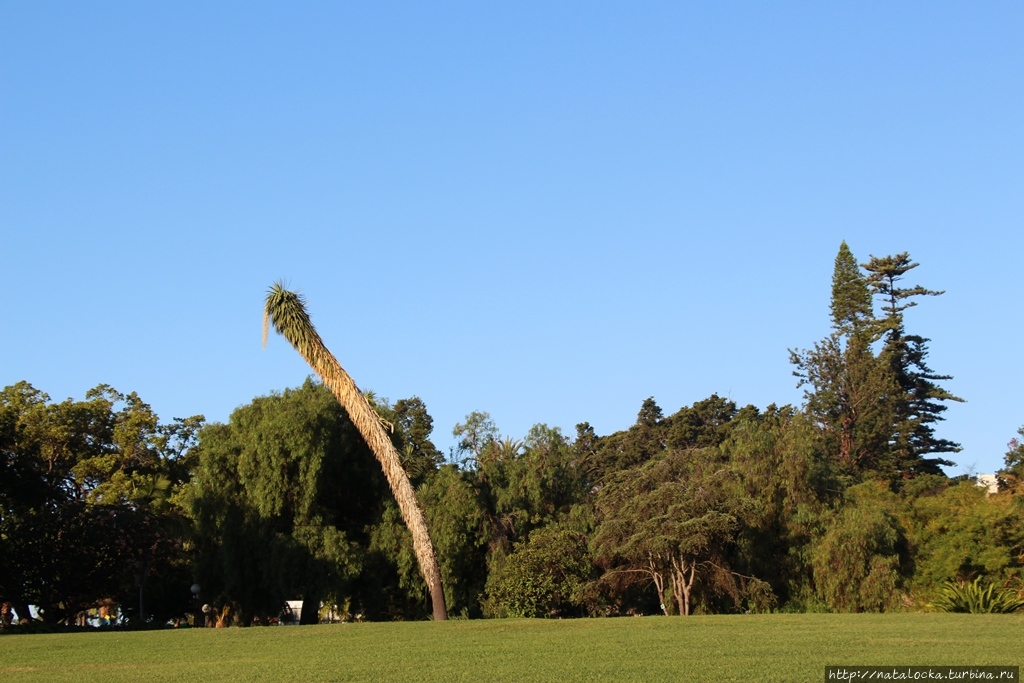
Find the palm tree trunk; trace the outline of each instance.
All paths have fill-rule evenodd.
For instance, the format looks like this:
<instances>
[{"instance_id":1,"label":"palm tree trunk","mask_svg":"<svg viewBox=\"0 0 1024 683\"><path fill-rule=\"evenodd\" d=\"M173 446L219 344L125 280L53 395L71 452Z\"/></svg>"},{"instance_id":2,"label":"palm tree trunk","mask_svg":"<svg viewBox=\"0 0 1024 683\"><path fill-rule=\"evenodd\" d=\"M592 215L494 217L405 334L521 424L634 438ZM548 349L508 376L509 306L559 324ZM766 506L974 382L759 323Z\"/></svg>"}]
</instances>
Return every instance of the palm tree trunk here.
<instances>
[{"instance_id":1,"label":"palm tree trunk","mask_svg":"<svg viewBox=\"0 0 1024 683\"><path fill-rule=\"evenodd\" d=\"M272 318L276 328L304 358L345 409L354 424L380 463L397 502L403 518L412 535L415 555L431 595L434 620L447 620L447 614L439 567L423 513L396 449L383 428L378 416L350 376L323 343L310 322L302 297L275 284L268 294L264 317L264 343L266 338L268 318Z\"/></svg>"},{"instance_id":2,"label":"palm tree trunk","mask_svg":"<svg viewBox=\"0 0 1024 683\"><path fill-rule=\"evenodd\" d=\"M435 621L448 619L438 563L428 531L424 515L415 496L415 492L401 463L400 457L382 426L379 417L359 390L352 379L325 347L315 362L309 359L313 368L347 411L350 418L380 462L403 517L412 535L415 554L430 591Z\"/></svg>"}]
</instances>

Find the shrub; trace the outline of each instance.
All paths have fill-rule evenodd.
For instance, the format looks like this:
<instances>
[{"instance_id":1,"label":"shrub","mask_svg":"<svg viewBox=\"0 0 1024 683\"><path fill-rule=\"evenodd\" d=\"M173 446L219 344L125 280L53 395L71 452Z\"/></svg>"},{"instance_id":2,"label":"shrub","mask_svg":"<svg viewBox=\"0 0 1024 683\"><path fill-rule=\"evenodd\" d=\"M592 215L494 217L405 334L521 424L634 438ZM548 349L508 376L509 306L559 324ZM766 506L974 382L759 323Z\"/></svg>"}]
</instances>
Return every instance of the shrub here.
<instances>
[{"instance_id":1,"label":"shrub","mask_svg":"<svg viewBox=\"0 0 1024 683\"><path fill-rule=\"evenodd\" d=\"M1007 613L1016 611L1024 606L1024 601L1020 600L1016 593L1004 588L999 588L994 584L983 585L980 576L973 581L968 583L947 582L939 596L931 605L940 612L977 613Z\"/></svg>"},{"instance_id":2,"label":"shrub","mask_svg":"<svg viewBox=\"0 0 1024 683\"><path fill-rule=\"evenodd\" d=\"M593 570L584 534L557 524L532 531L527 541L519 544L500 569L489 577L488 584L489 599L486 611L493 616L506 617L529 617L576 616L581 611L580 602L581 594Z\"/></svg>"}]
</instances>

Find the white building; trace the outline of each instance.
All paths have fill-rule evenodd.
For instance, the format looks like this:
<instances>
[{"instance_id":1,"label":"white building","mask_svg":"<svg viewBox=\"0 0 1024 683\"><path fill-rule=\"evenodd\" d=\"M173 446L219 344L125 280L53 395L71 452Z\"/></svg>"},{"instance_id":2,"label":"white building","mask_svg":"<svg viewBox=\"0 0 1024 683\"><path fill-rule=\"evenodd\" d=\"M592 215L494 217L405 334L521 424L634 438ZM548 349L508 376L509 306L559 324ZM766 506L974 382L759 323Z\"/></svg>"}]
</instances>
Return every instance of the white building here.
<instances>
[{"instance_id":1,"label":"white building","mask_svg":"<svg viewBox=\"0 0 1024 683\"><path fill-rule=\"evenodd\" d=\"M980 487L986 487L988 495L998 493L999 489L999 477L995 474L978 474L976 481L976 485Z\"/></svg>"}]
</instances>

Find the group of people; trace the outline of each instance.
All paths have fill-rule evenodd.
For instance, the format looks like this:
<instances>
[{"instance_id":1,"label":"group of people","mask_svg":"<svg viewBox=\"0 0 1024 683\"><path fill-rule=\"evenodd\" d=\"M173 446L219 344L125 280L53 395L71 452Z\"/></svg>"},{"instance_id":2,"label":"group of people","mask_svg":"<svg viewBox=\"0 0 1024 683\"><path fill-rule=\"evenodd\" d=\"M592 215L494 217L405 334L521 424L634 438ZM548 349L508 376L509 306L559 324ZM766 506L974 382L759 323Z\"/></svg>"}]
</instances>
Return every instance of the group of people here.
<instances>
[{"instance_id":1,"label":"group of people","mask_svg":"<svg viewBox=\"0 0 1024 683\"><path fill-rule=\"evenodd\" d=\"M117 604L110 600L103 600L93 608L78 614L75 621L77 626L96 626L95 620L99 620L99 627L110 626L116 623L118 618ZM231 605L225 605L220 610L208 604L204 604L196 616L192 627L223 628L230 626L234 617ZM30 615L19 615L11 602L2 602L0 606L0 629L8 628L14 625L28 625L32 620ZM176 629L184 620L175 619L172 623ZM271 623L275 625L279 623L279 619L272 619Z\"/></svg>"},{"instance_id":2,"label":"group of people","mask_svg":"<svg viewBox=\"0 0 1024 683\"><path fill-rule=\"evenodd\" d=\"M84 627L89 625L90 619L95 619L99 621L99 626L112 626L118 618L116 604L111 600L103 600L90 610L81 612L76 616L75 625ZM20 626L29 625L32 621L31 614L22 614L15 610L12 602L2 602L0 606L0 629L8 628L16 624Z\"/></svg>"},{"instance_id":3,"label":"group of people","mask_svg":"<svg viewBox=\"0 0 1024 683\"><path fill-rule=\"evenodd\" d=\"M15 613L11 602L4 602L0 607L0 628L6 628L11 626L14 622ZM17 621L20 625L28 622L28 617L23 617Z\"/></svg>"},{"instance_id":4,"label":"group of people","mask_svg":"<svg viewBox=\"0 0 1024 683\"><path fill-rule=\"evenodd\" d=\"M196 626L203 626L211 628L223 628L231 625L231 616L232 610L230 605L225 605L219 610L208 604L204 604L202 608L202 615L197 615L197 621Z\"/></svg>"}]
</instances>

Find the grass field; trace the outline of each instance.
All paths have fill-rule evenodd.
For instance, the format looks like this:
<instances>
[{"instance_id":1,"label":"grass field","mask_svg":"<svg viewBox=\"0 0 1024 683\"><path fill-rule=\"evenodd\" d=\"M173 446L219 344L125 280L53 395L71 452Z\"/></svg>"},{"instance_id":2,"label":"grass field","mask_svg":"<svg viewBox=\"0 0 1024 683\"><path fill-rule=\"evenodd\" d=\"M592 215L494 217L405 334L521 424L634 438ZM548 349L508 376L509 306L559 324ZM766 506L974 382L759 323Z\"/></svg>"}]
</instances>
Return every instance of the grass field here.
<instances>
[{"instance_id":1,"label":"grass field","mask_svg":"<svg viewBox=\"0 0 1024 683\"><path fill-rule=\"evenodd\" d=\"M891 615L808 615L658 617L573 620L509 620L355 624L303 627L21 635L0 637L0 682L31 681L300 681L823 681L824 665L1019 665L1024 663L1024 615L895 614Z\"/></svg>"}]
</instances>

